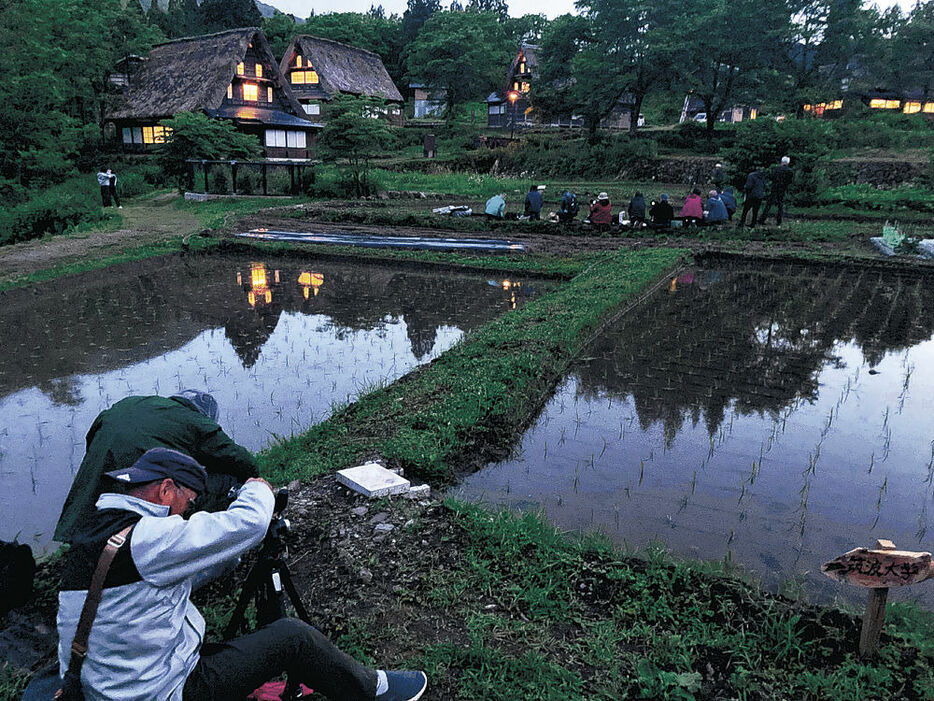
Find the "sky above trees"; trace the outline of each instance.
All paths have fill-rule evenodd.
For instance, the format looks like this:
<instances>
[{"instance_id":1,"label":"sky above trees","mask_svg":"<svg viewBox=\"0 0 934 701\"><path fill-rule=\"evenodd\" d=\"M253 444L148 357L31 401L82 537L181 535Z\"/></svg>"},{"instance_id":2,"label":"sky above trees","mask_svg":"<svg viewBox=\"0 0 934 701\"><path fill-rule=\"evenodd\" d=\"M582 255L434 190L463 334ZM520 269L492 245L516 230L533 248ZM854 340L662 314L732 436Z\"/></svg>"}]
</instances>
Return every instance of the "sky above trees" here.
<instances>
[{"instance_id":1,"label":"sky above trees","mask_svg":"<svg viewBox=\"0 0 934 701\"><path fill-rule=\"evenodd\" d=\"M373 5L382 5L387 14L395 13L400 15L406 10L406 0L264 0L265 3L303 19L311 14L312 9L318 14L329 12L365 12ZM575 0L508 0L509 12L512 16L541 13L551 18L567 13L576 13ZM898 4L906 14L915 5L915 0L876 0L865 5L875 4L884 9ZM445 1L441 5L446 8L449 3Z\"/></svg>"}]
</instances>

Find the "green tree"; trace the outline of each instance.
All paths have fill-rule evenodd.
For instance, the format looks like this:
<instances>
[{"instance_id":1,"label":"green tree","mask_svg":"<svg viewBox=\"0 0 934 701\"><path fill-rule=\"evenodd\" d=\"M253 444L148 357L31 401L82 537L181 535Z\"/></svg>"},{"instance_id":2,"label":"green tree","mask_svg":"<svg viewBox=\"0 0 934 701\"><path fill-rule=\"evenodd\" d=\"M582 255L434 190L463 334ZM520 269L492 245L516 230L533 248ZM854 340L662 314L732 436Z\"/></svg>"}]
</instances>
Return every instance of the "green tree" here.
<instances>
[{"instance_id":1,"label":"green tree","mask_svg":"<svg viewBox=\"0 0 934 701\"><path fill-rule=\"evenodd\" d=\"M175 179L180 188L184 188L190 175L189 160L232 160L253 158L261 154L262 149L258 139L254 136L237 131L231 122L224 120L214 120L201 113L183 112L170 119L163 120L161 124L172 129L171 136L167 138L166 142L158 147L156 158L166 175Z\"/></svg>"},{"instance_id":2,"label":"green tree","mask_svg":"<svg viewBox=\"0 0 934 701\"><path fill-rule=\"evenodd\" d=\"M546 16L542 14L527 14L519 17L511 17L506 19L505 28L517 50L524 44L538 44L542 37L543 32L548 25L548 20Z\"/></svg>"},{"instance_id":3,"label":"green tree","mask_svg":"<svg viewBox=\"0 0 934 701\"><path fill-rule=\"evenodd\" d=\"M271 17L264 18L263 25L263 29L273 53L277 58L281 58L288 46L294 36L299 33L298 26L293 16L288 14L278 12Z\"/></svg>"},{"instance_id":4,"label":"green tree","mask_svg":"<svg viewBox=\"0 0 934 701\"><path fill-rule=\"evenodd\" d=\"M404 72L401 60L402 44L402 21L396 16L387 17L372 13L333 13L311 16L301 29L302 33L329 39L361 48L379 55L394 82L399 83Z\"/></svg>"},{"instance_id":5,"label":"green tree","mask_svg":"<svg viewBox=\"0 0 934 701\"><path fill-rule=\"evenodd\" d=\"M466 7L466 11L485 12L490 12L496 15L501 22L506 22L509 18L507 0L468 0Z\"/></svg>"},{"instance_id":6,"label":"green tree","mask_svg":"<svg viewBox=\"0 0 934 701\"><path fill-rule=\"evenodd\" d=\"M907 20L898 30L893 41L890 61L893 68L893 85L905 90L920 89L926 102L934 98L934 2L928 0L915 6Z\"/></svg>"},{"instance_id":7,"label":"green tree","mask_svg":"<svg viewBox=\"0 0 934 701\"><path fill-rule=\"evenodd\" d=\"M100 149L104 100L107 93L109 72L117 61L130 53L145 54L153 42L162 37L161 31L147 23L138 2L124 7L120 0L19 0L4 4L0 16L0 30L6 38L2 61L4 80L0 82L0 177L32 188L58 181L78 165L88 166Z\"/></svg>"},{"instance_id":8,"label":"green tree","mask_svg":"<svg viewBox=\"0 0 934 701\"><path fill-rule=\"evenodd\" d=\"M149 22L157 26L169 37L173 38L197 35L203 33L203 25L201 13L197 0L170 0L165 10L161 9L157 3L153 2L149 9L147 16Z\"/></svg>"},{"instance_id":9,"label":"green tree","mask_svg":"<svg viewBox=\"0 0 934 701\"><path fill-rule=\"evenodd\" d=\"M203 0L200 7L203 28L205 32L215 32L242 27L258 27L262 25L263 18L257 7L254 0Z\"/></svg>"},{"instance_id":10,"label":"green tree","mask_svg":"<svg viewBox=\"0 0 934 701\"><path fill-rule=\"evenodd\" d=\"M328 118L319 140L319 153L324 160L334 162L344 171L346 178L352 185L355 196L360 197L370 194L371 186L369 178L370 161L376 155L382 152L395 140L385 120L378 117L385 108L384 101L368 97L359 97L342 94L336 96L329 107Z\"/></svg>"},{"instance_id":11,"label":"green tree","mask_svg":"<svg viewBox=\"0 0 934 701\"><path fill-rule=\"evenodd\" d=\"M672 0L670 12L677 18L669 38L675 66L680 70L679 82L702 101L708 119L706 125L708 137L712 136L718 114L738 100L760 101L767 91L766 82L773 77L776 65L785 58L787 43L784 39L791 33L789 9L783 0L766 3L755 0L715 0L705 3L698 3L691 0ZM731 31L731 28L753 28L757 31Z\"/></svg>"},{"instance_id":12,"label":"green tree","mask_svg":"<svg viewBox=\"0 0 934 701\"><path fill-rule=\"evenodd\" d=\"M407 4L407 8L403 14L402 23L403 45L407 45L413 42L424 24L437 12L441 10L440 0L408 0Z\"/></svg>"},{"instance_id":13,"label":"green tree","mask_svg":"<svg viewBox=\"0 0 934 701\"><path fill-rule=\"evenodd\" d=\"M450 120L457 107L474 98L485 96L500 85L511 57L511 46L503 27L492 12L452 12L446 11L434 14L424 26L413 43L409 46L406 67L409 80L422 83L435 92L444 94L447 102L447 115Z\"/></svg>"}]
</instances>

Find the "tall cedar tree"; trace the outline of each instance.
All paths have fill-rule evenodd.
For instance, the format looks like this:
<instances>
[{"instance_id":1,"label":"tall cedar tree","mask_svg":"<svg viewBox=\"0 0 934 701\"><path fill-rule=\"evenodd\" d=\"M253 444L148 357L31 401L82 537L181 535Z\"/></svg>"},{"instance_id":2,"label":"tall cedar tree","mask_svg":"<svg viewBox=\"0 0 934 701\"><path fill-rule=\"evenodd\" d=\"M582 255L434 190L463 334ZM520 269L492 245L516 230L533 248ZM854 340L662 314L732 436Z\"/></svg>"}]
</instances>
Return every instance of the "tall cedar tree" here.
<instances>
[{"instance_id":1,"label":"tall cedar tree","mask_svg":"<svg viewBox=\"0 0 934 701\"><path fill-rule=\"evenodd\" d=\"M208 33L243 27L257 27L262 25L263 18L256 5L254 0L203 0L201 7L201 13L203 30Z\"/></svg>"}]
</instances>

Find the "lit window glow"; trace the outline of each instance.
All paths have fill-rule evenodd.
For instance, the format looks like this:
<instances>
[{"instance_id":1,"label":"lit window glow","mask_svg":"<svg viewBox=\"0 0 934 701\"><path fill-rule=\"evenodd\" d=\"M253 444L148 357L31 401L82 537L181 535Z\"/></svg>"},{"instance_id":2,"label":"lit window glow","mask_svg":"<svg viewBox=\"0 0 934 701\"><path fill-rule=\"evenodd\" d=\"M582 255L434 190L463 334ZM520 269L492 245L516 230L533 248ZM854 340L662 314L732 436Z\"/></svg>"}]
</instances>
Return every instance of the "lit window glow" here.
<instances>
[{"instance_id":1,"label":"lit window glow","mask_svg":"<svg viewBox=\"0 0 934 701\"><path fill-rule=\"evenodd\" d=\"M233 85L232 83L228 85L227 94L227 98L229 99L233 99Z\"/></svg>"},{"instance_id":2,"label":"lit window glow","mask_svg":"<svg viewBox=\"0 0 934 701\"><path fill-rule=\"evenodd\" d=\"M165 143L166 137L167 135L171 134L171 129L161 126L144 126L142 129L142 142L145 144L160 144Z\"/></svg>"},{"instance_id":3,"label":"lit window glow","mask_svg":"<svg viewBox=\"0 0 934 701\"><path fill-rule=\"evenodd\" d=\"M903 111L906 114L912 114L920 112L922 108L921 102L915 102L909 101L904 104Z\"/></svg>"},{"instance_id":4,"label":"lit window glow","mask_svg":"<svg viewBox=\"0 0 934 701\"><path fill-rule=\"evenodd\" d=\"M878 98L874 98L870 100L870 108L877 109L897 109L901 107L901 101L897 100Z\"/></svg>"},{"instance_id":5,"label":"lit window glow","mask_svg":"<svg viewBox=\"0 0 934 701\"><path fill-rule=\"evenodd\" d=\"M928 102L924 104L922 112L929 114L934 114L934 102Z\"/></svg>"},{"instance_id":6,"label":"lit window glow","mask_svg":"<svg viewBox=\"0 0 934 701\"><path fill-rule=\"evenodd\" d=\"M290 82L295 85L312 84L319 84L319 79L318 74L313 70L309 70L305 71L293 71L290 75Z\"/></svg>"},{"instance_id":7,"label":"lit window glow","mask_svg":"<svg viewBox=\"0 0 934 701\"><path fill-rule=\"evenodd\" d=\"M750 110L750 119L754 121L757 117L758 111L755 107Z\"/></svg>"},{"instance_id":8,"label":"lit window glow","mask_svg":"<svg viewBox=\"0 0 934 701\"><path fill-rule=\"evenodd\" d=\"M530 84L527 82L523 82L521 85L521 91L524 92L529 92L530 88Z\"/></svg>"},{"instance_id":9,"label":"lit window glow","mask_svg":"<svg viewBox=\"0 0 934 701\"><path fill-rule=\"evenodd\" d=\"M245 67L244 62L239 62L237 66L237 74L240 75L244 75L244 73Z\"/></svg>"},{"instance_id":10,"label":"lit window glow","mask_svg":"<svg viewBox=\"0 0 934 701\"><path fill-rule=\"evenodd\" d=\"M842 109L843 105L843 100L835 100L828 104L827 109L835 110Z\"/></svg>"},{"instance_id":11,"label":"lit window glow","mask_svg":"<svg viewBox=\"0 0 934 701\"><path fill-rule=\"evenodd\" d=\"M301 68L302 66L302 57L300 54L296 56L295 65L296 68Z\"/></svg>"},{"instance_id":12,"label":"lit window glow","mask_svg":"<svg viewBox=\"0 0 934 701\"><path fill-rule=\"evenodd\" d=\"M273 88L271 87L267 87L267 102L273 103Z\"/></svg>"},{"instance_id":13,"label":"lit window glow","mask_svg":"<svg viewBox=\"0 0 934 701\"><path fill-rule=\"evenodd\" d=\"M263 68L262 64L257 63L256 65L255 63L255 73L256 77L262 77L263 75Z\"/></svg>"},{"instance_id":14,"label":"lit window glow","mask_svg":"<svg viewBox=\"0 0 934 701\"><path fill-rule=\"evenodd\" d=\"M258 101L258 87L256 84L248 83L243 83L243 99L247 101Z\"/></svg>"}]
</instances>

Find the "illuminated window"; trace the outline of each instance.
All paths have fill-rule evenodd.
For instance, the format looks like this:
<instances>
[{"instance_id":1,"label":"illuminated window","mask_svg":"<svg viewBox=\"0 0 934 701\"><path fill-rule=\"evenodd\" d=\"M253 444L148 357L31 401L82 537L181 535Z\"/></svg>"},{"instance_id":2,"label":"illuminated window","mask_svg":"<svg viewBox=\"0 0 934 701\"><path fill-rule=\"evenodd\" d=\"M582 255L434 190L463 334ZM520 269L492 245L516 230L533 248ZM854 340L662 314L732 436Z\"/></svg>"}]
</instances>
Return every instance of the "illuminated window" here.
<instances>
[{"instance_id":1,"label":"illuminated window","mask_svg":"<svg viewBox=\"0 0 934 701\"><path fill-rule=\"evenodd\" d=\"M933 114L934 114L934 102L928 102L924 104L923 111L924 113Z\"/></svg>"},{"instance_id":2,"label":"illuminated window","mask_svg":"<svg viewBox=\"0 0 934 701\"><path fill-rule=\"evenodd\" d=\"M513 90L518 91L520 87L519 82L517 82L517 81L513 83Z\"/></svg>"},{"instance_id":3,"label":"illuminated window","mask_svg":"<svg viewBox=\"0 0 934 701\"><path fill-rule=\"evenodd\" d=\"M233 85L232 83L228 85L227 92L227 98L229 99L233 99Z\"/></svg>"},{"instance_id":4,"label":"illuminated window","mask_svg":"<svg viewBox=\"0 0 934 701\"><path fill-rule=\"evenodd\" d=\"M290 80L293 85L303 85L305 82L305 73L302 71L295 71L290 74Z\"/></svg>"},{"instance_id":5,"label":"illuminated window","mask_svg":"<svg viewBox=\"0 0 934 701\"><path fill-rule=\"evenodd\" d=\"M886 100L885 109L898 109L901 105L901 100Z\"/></svg>"},{"instance_id":6,"label":"illuminated window","mask_svg":"<svg viewBox=\"0 0 934 701\"><path fill-rule=\"evenodd\" d=\"M885 99L870 99L870 108L877 109L881 109L885 107Z\"/></svg>"},{"instance_id":7,"label":"illuminated window","mask_svg":"<svg viewBox=\"0 0 934 701\"><path fill-rule=\"evenodd\" d=\"M318 74L313 70L309 70L311 71L306 71L306 83L311 84L318 84L319 82Z\"/></svg>"},{"instance_id":8,"label":"illuminated window","mask_svg":"<svg viewBox=\"0 0 934 701\"><path fill-rule=\"evenodd\" d=\"M879 109L897 109L901 107L901 100L895 100L878 98L870 99L870 108Z\"/></svg>"},{"instance_id":9,"label":"illuminated window","mask_svg":"<svg viewBox=\"0 0 934 701\"><path fill-rule=\"evenodd\" d=\"M751 120L755 120L757 118L758 110L754 108L750 110L750 118Z\"/></svg>"},{"instance_id":10,"label":"illuminated window","mask_svg":"<svg viewBox=\"0 0 934 701\"><path fill-rule=\"evenodd\" d=\"M301 68L302 66L302 57L300 54L296 56L295 65L296 68Z\"/></svg>"},{"instance_id":11,"label":"illuminated window","mask_svg":"<svg viewBox=\"0 0 934 701\"><path fill-rule=\"evenodd\" d=\"M527 82L523 82L521 85L521 91L524 92L529 92L530 88L530 84Z\"/></svg>"},{"instance_id":12,"label":"illuminated window","mask_svg":"<svg viewBox=\"0 0 934 701\"><path fill-rule=\"evenodd\" d=\"M519 73L523 75L526 71L526 64L524 61L519 64Z\"/></svg>"},{"instance_id":13,"label":"illuminated window","mask_svg":"<svg viewBox=\"0 0 934 701\"><path fill-rule=\"evenodd\" d=\"M262 77L263 75L263 68L262 64L257 63L256 65L255 63L255 73L256 77Z\"/></svg>"},{"instance_id":14,"label":"illuminated window","mask_svg":"<svg viewBox=\"0 0 934 701\"><path fill-rule=\"evenodd\" d=\"M258 85L249 83L243 83L243 99L247 101L254 101L254 102L258 100Z\"/></svg>"},{"instance_id":15,"label":"illuminated window","mask_svg":"<svg viewBox=\"0 0 934 701\"><path fill-rule=\"evenodd\" d=\"M809 112L812 111L813 107L814 106L810 104L806 104L802 107L805 112Z\"/></svg>"},{"instance_id":16,"label":"illuminated window","mask_svg":"<svg viewBox=\"0 0 934 701\"><path fill-rule=\"evenodd\" d=\"M922 107L920 102L907 102L904 104L903 111L906 114L912 114L917 113L921 111Z\"/></svg>"},{"instance_id":17,"label":"illuminated window","mask_svg":"<svg viewBox=\"0 0 934 701\"><path fill-rule=\"evenodd\" d=\"M239 62L237 66L237 74L240 75L244 75L244 73L245 67L243 62Z\"/></svg>"},{"instance_id":18,"label":"illuminated window","mask_svg":"<svg viewBox=\"0 0 934 701\"><path fill-rule=\"evenodd\" d=\"M273 88L271 87L267 87L267 102L273 103Z\"/></svg>"},{"instance_id":19,"label":"illuminated window","mask_svg":"<svg viewBox=\"0 0 934 701\"><path fill-rule=\"evenodd\" d=\"M827 109L833 110L837 110L842 109L843 105L843 100L835 100L827 104Z\"/></svg>"},{"instance_id":20,"label":"illuminated window","mask_svg":"<svg viewBox=\"0 0 934 701\"><path fill-rule=\"evenodd\" d=\"M154 142L153 127L149 126L142 127L143 139L143 143L148 144L153 144Z\"/></svg>"}]
</instances>

